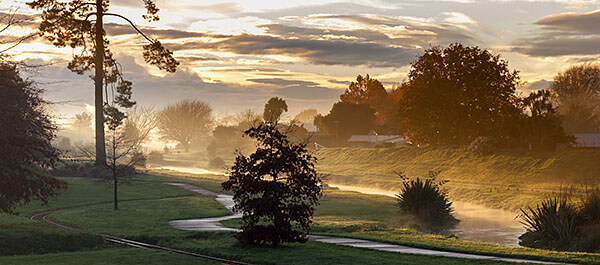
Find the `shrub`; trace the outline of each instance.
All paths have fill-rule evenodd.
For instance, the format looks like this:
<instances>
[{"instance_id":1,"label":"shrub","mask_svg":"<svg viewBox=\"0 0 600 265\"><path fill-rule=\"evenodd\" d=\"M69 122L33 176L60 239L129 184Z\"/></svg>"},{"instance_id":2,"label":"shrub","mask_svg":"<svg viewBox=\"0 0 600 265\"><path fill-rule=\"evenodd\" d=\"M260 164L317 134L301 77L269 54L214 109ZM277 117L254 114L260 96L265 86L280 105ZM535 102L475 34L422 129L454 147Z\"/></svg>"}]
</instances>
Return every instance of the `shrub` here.
<instances>
[{"instance_id":1,"label":"shrub","mask_svg":"<svg viewBox=\"0 0 600 265\"><path fill-rule=\"evenodd\" d=\"M158 151L152 151L148 154L147 159L147 161L150 163L160 163L164 161L164 154Z\"/></svg>"},{"instance_id":2,"label":"shrub","mask_svg":"<svg viewBox=\"0 0 600 265\"><path fill-rule=\"evenodd\" d=\"M130 164L133 166L145 168L146 166L147 161L147 157L141 152L138 151L131 154Z\"/></svg>"},{"instance_id":3,"label":"shrub","mask_svg":"<svg viewBox=\"0 0 600 265\"><path fill-rule=\"evenodd\" d=\"M92 163L65 163L51 170L50 173L56 176L63 177L93 178L101 179L106 178L111 174L108 168L104 166L97 166Z\"/></svg>"},{"instance_id":4,"label":"shrub","mask_svg":"<svg viewBox=\"0 0 600 265\"><path fill-rule=\"evenodd\" d=\"M525 209L521 209L520 219L522 224L526 226L527 232L519 237L521 245L530 247L554 249L567 249L574 239L577 233L578 227L581 223L581 219L577 208L573 202L563 195L558 197L549 198L534 207L528 207Z\"/></svg>"},{"instance_id":5,"label":"shrub","mask_svg":"<svg viewBox=\"0 0 600 265\"><path fill-rule=\"evenodd\" d=\"M221 169L225 167L225 162L222 158L218 157L215 157L210 160L208 165L210 169Z\"/></svg>"},{"instance_id":6,"label":"shrub","mask_svg":"<svg viewBox=\"0 0 600 265\"><path fill-rule=\"evenodd\" d=\"M496 144L494 140L488 137L480 136L481 137L477 137L474 141L472 141L468 148L469 151L475 153L482 155L487 155L493 153L493 152L495 148Z\"/></svg>"},{"instance_id":7,"label":"shrub","mask_svg":"<svg viewBox=\"0 0 600 265\"><path fill-rule=\"evenodd\" d=\"M600 189L596 188L594 189L588 190L581 200L582 201L581 214L585 221L589 224L600 224Z\"/></svg>"},{"instance_id":8,"label":"shrub","mask_svg":"<svg viewBox=\"0 0 600 265\"><path fill-rule=\"evenodd\" d=\"M423 179L419 178L408 180L403 174L398 174L404 181L400 192L397 196L397 205L403 213L412 215L428 229L433 229L435 230L455 225L458 221L452 214L452 204L447 197L447 193L441 189L444 181L435 181L439 172L429 172L428 177Z\"/></svg>"}]
</instances>

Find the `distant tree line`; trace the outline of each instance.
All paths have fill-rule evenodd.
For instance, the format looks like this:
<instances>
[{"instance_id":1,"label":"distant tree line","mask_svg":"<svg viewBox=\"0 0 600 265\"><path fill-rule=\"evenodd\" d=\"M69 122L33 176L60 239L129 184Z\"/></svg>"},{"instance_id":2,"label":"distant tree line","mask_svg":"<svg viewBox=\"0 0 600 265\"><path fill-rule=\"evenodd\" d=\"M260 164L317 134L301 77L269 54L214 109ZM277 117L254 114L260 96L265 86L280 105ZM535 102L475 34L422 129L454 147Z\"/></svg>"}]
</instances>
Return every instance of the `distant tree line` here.
<instances>
[{"instance_id":1,"label":"distant tree line","mask_svg":"<svg viewBox=\"0 0 600 265\"><path fill-rule=\"evenodd\" d=\"M552 149L559 143L569 144L572 140L564 130L565 125L570 132L590 130L597 127L597 105L600 71L597 65L586 65L574 67L558 75L550 90L535 91L525 96L520 96L517 90L521 84L519 72L508 67L508 62L487 50L458 44L452 44L445 48L435 47L428 49L412 64L406 80L386 90L382 83L368 75L364 77L360 75L348 87L328 114L315 116L314 123L322 132L345 141L353 134L366 134L373 130L381 134L395 134L405 136L417 145L466 145L483 136L488 137L505 146L514 147L524 147L540 150Z\"/></svg>"}]
</instances>

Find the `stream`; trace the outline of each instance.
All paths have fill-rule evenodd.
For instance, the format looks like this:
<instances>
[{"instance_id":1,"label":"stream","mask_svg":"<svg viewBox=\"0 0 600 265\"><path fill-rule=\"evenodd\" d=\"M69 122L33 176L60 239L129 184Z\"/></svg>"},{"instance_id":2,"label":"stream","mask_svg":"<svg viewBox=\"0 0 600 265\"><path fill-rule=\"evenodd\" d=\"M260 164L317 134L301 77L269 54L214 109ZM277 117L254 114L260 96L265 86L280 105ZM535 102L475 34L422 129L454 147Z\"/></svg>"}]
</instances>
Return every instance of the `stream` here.
<instances>
[{"instance_id":1,"label":"stream","mask_svg":"<svg viewBox=\"0 0 600 265\"><path fill-rule=\"evenodd\" d=\"M454 209L454 216L461 221L454 229L447 230L450 233L456 235L458 239L470 241L485 242L509 246L518 246L519 241L518 237L525 232L524 227L515 218L516 214L504 210L489 208L484 206L466 202L454 201L452 205ZM366 194L390 196L395 198L395 192L363 187L342 185L333 184L329 183L328 185L343 191L352 191Z\"/></svg>"},{"instance_id":2,"label":"stream","mask_svg":"<svg viewBox=\"0 0 600 265\"><path fill-rule=\"evenodd\" d=\"M525 232L524 227L515 218L516 214L503 210L491 208L466 202L453 201L454 215L461 222L453 229L448 230L449 234L455 234L457 238L462 240L492 243L509 246L518 246L519 241L518 237ZM366 194L390 196L395 198L395 192L378 189L327 183L331 187L337 188L343 191L352 191ZM170 170L184 173L201 174L227 175L223 173L194 167L168 166L155 167L158 169Z\"/></svg>"}]
</instances>

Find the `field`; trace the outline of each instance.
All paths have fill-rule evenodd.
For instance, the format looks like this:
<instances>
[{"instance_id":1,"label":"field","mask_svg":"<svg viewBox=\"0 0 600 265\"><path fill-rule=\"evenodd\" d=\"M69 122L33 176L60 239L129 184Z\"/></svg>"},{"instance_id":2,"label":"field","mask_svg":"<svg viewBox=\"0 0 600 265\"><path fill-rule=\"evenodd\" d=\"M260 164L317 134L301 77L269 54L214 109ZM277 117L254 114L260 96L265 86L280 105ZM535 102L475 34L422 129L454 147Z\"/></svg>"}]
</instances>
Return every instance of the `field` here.
<instances>
[{"instance_id":1,"label":"field","mask_svg":"<svg viewBox=\"0 0 600 265\"><path fill-rule=\"evenodd\" d=\"M319 158L318 169L325 174L329 183L376 188L397 193L402 182L395 172L402 172L409 177L424 176L430 171L440 171L440 179L448 180L445 186L454 200L472 202L498 208L515 211L521 207L537 203L549 194L572 187L576 190L582 189L584 185L597 185L600 181L600 150L569 150L551 153L535 153L524 151L502 151L489 155L479 155L468 152L466 148L450 147L428 148L405 147L401 148L327 148L315 150L315 154Z\"/></svg>"},{"instance_id":2,"label":"field","mask_svg":"<svg viewBox=\"0 0 600 265\"><path fill-rule=\"evenodd\" d=\"M164 184L164 182L186 182L217 190L220 177L207 175L192 177L187 178L152 175L141 175L129 184L123 185L120 193L122 200L119 211L111 211L110 188L105 183L82 179L65 179L69 184L69 189L46 207L33 205L20 209L21 213L27 214L54 209L50 219L96 233L107 233L141 241L173 247L221 257L263 264L312 264L316 263L411 264L439 263L444 264L504 264L497 261L481 261L411 255L374 251L314 242L288 245L274 249L267 247L237 245L232 233L219 233L184 231L174 229L167 224L168 220L206 217L223 215L227 212L215 202L213 196L197 196L181 188ZM400 243L434 249L447 249L461 252L493 254L512 257L527 257L592 264L600 259L600 254L571 253L533 250L534 249L499 247L494 245L461 241L441 236L425 235L409 230L399 228L399 215L394 206L393 198L332 190L327 190L316 213L314 233L333 234ZM88 247L47 251L60 253L0 257L0 264L29 264L42 262L47 264L190 264L197 261L201 264L213 264L207 261L180 255L146 250L125 248L100 242ZM56 242L71 240L60 237L66 234L84 235L94 238L92 233L71 232L29 220L24 216L16 217L2 215L1 220L0 235L16 236L7 232L20 223L41 227L37 231L55 231ZM237 221L233 220L227 224L235 226ZM9 241L15 238L2 238Z\"/></svg>"}]
</instances>

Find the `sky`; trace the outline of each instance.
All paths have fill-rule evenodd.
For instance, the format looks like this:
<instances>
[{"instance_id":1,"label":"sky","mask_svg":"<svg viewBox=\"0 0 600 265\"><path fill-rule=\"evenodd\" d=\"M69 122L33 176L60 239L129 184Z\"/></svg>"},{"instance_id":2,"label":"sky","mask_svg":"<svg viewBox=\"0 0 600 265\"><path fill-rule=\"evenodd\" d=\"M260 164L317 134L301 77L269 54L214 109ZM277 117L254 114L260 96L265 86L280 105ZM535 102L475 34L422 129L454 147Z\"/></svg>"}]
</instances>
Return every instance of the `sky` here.
<instances>
[{"instance_id":1,"label":"sky","mask_svg":"<svg viewBox=\"0 0 600 265\"><path fill-rule=\"evenodd\" d=\"M487 1L453 0L441 1L363 0L359 1L307 0L259 0L237 1L157 0L161 21L150 23L140 17L145 13L142 0L111 1L110 12L127 16L151 37L160 39L181 63L176 73L168 74L144 63L141 46L147 42L123 21L116 18L106 19L105 26L115 58L121 63L126 78L133 81L133 98L140 106L153 106L158 109L183 99L199 99L210 103L218 118L252 108L260 112L268 98L275 96L284 98L289 105L289 118L304 109L314 108L326 114L342 92L358 74L368 74L380 80L388 88L405 79L411 65L425 49L434 46L445 46L456 42L488 49L509 62L510 68L518 70L525 85L523 90L544 88L557 73L574 64L599 60L600 53L600 1ZM46 65L31 75L46 91L45 98L57 102L52 107L57 116L66 117L88 110L93 102L93 84L87 75L79 76L65 68L74 53L70 48L56 48L38 37L23 43L10 51L14 59ZM35 20L3 33L17 35L34 29L37 12L28 8L25 1L2 0L0 10L6 12L13 10Z\"/></svg>"}]
</instances>

